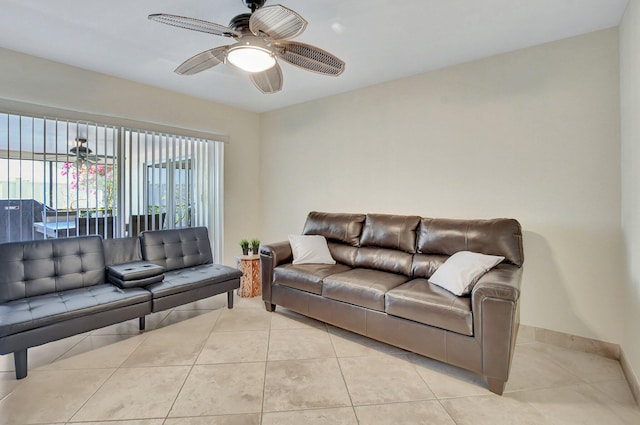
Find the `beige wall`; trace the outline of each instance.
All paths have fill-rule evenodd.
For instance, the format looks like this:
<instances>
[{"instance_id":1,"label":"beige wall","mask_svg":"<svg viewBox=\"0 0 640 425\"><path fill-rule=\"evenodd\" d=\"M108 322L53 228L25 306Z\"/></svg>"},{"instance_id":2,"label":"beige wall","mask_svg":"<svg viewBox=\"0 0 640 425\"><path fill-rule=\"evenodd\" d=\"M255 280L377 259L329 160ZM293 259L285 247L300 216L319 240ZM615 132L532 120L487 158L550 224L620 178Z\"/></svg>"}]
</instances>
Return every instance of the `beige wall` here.
<instances>
[{"instance_id":1,"label":"beige wall","mask_svg":"<svg viewBox=\"0 0 640 425\"><path fill-rule=\"evenodd\" d=\"M621 243L620 135L618 29L611 29L473 62L268 113L261 115L262 234L267 243L285 239L288 233L299 233L308 210L418 214L427 216L469 218L514 217L521 221L525 234L525 270L522 299L522 323L616 343L622 339L621 283L624 279Z\"/></svg>"},{"instance_id":2,"label":"beige wall","mask_svg":"<svg viewBox=\"0 0 640 425\"><path fill-rule=\"evenodd\" d=\"M640 0L630 0L621 25L620 34L621 82L622 151L622 224L625 242L628 277L623 291L624 307L622 347L636 374L636 383L640 372L640 175Z\"/></svg>"},{"instance_id":3,"label":"beige wall","mask_svg":"<svg viewBox=\"0 0 640 425\"><path fill-rule=\"evenodd\" d=\"M259 118L257 114L187 96L45 60L0 48L0 61L2 68L0 75L0 98L7 99L72 110L149 122L225 135L230 138L225 147L225 228L224 263L235 266L235 258L240 249L237 244L241 237L259 237L259 191L256 184L259 166ZM216 90L213 85L202 90Z\"/></svg>"}]
</instances>

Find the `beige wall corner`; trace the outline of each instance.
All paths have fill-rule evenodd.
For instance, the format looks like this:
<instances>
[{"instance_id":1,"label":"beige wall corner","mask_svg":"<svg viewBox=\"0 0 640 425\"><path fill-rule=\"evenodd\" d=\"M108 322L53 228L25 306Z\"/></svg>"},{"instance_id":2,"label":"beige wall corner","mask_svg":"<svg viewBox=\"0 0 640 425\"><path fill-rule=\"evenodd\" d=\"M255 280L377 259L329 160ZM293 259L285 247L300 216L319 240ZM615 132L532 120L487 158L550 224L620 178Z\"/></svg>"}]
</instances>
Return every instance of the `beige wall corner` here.
<instances>
[{"instance_id":1,"label":"beige wall corner","mask_svg":"<svg viewBox=\"0 0 640 425\"><path fill-rule=\"evenodd\" d=\"M621 344L625 357L626 366L635 376L635 394L638 401L638 377L640 373L640 174L640 0L630 0L620 27L621 111L622 165L622 225L625 249L625 277L620 309L625 313L619 325L623 331Z\"/></svg>"}]
</instances>

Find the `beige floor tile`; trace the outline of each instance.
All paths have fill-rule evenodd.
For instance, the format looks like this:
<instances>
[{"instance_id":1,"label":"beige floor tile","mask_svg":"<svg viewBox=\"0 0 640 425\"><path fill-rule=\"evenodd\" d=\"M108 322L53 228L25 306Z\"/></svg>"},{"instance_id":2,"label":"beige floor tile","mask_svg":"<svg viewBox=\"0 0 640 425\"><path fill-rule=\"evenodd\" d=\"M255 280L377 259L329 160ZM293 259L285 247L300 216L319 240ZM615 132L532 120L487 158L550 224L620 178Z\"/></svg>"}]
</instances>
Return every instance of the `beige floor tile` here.
<instances>
[{"instance_id":1,"label":"beige floor tile","mask_svg":"<svg viewBox=\"0 0 640 425\"><path fill-rule=\"evenodd\" d=\"M553 422L550 422L539 412L527 403L510 398L510 396L499 396L492 394L487 396L457 398L442 400L440 402L457 425L557 425Z\"/></svg>"},{"instance_id":2,"label":"beige floor tile","mask_svg":"<svg viewBox=\"0 0 640 425\"><path fill-rule=\"evenodd\" d=\"M10 371L8 372L0 372L0 400L13 391L14 391L21 381L16 380L14 371Z\"/></svg>"},{"instance_id":3,"label":"beige floor tile","mask_svg":"<svg viewBox=\"0 0 640 425\"><path fill-rule=\"evenodd\" d=\"M548 355L536 348L534 344L518 345L515 350L509 378L506 384L505 392L509 392L542 388L549 388L564 385L568 385L582 383L583 381L578 377L559 365Z\"/></svg>"},{"instance_id":4,"label":"beige floor tile","mask_svg":"<svg viewBox=\"0 0 640 425\"><path fill-rule=\"evenodd\" d=\"M5 372L14 371L15 367L14 366L14 358L12 353L8 354L2 355L0 357L0 372Z\"/></svg>"},{"instance_id":5,"label":"beige floor tile","mask_svg":"<svg viewBox=\"0 0 640 425\"><path fill-rule=\"evenodd\" d=\"M618 403L634 405L640 409L636 404L635 400L626 379L619 379L621 380L603 381L589 384L594 388L598 390L607 396L612 400Z\"/></svg>"},{"instance_id":6,"label":"beige floor tile","mask_svg":"<svg viewBox=\"0 0 640 425\"><path fill-rule=\"evenodd\" d=\"M117 335L90 335L65 353L61 358L45 367L48 369L80 369L103 368L118 368L127 358L144 340L145 336Z\"/></svg>"},{"instance_id":7,"label":"beige floor tile","mask_svg":"<svg viewBox=\"0 0 640 425\"><path fill-rule=\"evenodd\" d=\"M410 354L406 357L415 365L418 372L423 379L437 398L444 398L459 397L477 395L486 395L490 394L485 379L481 376L469 371L415 354Z\"/></svg>"},{"instance_id":8,"label":"beige floor tile","mask_svg":"<svg viewBox=\"0 0 640 425\"><path fill-rule=\"evenodd\" d=\"M344 408L320 409L284 412L264 413L262 420L262 425L354 425L358 425L358 421L354 413L353 408L349 407Z\"/></svg>"},{"instance_id":9,"label":"beige floor tile","mask_svg":"<svg viewBox=\"0 0 640 425\"><path fill-rule=\"evenodd\" d=\"M616 414L613 408L618 406L607 403L602 394L587 384L580 384L550 389L526 391L510 394L509 397L530 404L544 416L548 422L558 425L567 425L571 424L582 425L599 425L603 424L612 425L630 423L624 421L620 415Z\"/></svg>"},{"instance_id":10,"label":"beige floor tile","mask_svg":"<svg viewBox=\"0 0 640 425\"><path fill-rule=\"evenodd\" d=\"M221 310L172 310L160 324L157 330L152 331L159 333L165 333L178 334L187 332L192 334L199 333L207 336L213 328L220 315Z\"/></svg>"},{"instance_id":11,"label":"beige floor tile","mask_svg":"<svg viewBox=\"0 0 640 425\"><path fill-rule=\"evenodd\" d=\"M268 354L268 361L282 360L305 359L335 357L335 354L331 340L326 330L309 328L307 329L295 329L271 330Z\"/></svg>"},{"instance_id":12,"label":"beige floor tile","mask_svg":"<svg viewBox=\"0 0 640 425\"><path fill-rule=\"evenodd\" d=\"M204 365L195 365L179 394L169 415L171 417L257 413L261 412L265 369L265 362L255 363Z\"/></svg>"},{"instance_id":13,"label":"beige floor tile","mask_svg":"<svg viewBox=\"0 0 640 425\"><path fill-rule=\"evenodd\" d=\"M597 382L602 381L624 379L624 375L619 361L594 354L557 347L541 343L535 343L531 348L549 356L551 359L570 372L578 376L586 382Z\"/></svg>"},{"instance_id":14,"label":"beige floor tile","mask_svg":"<svg viewBox=\"0 0 640 425\"><path fill-rule=\"evenodd\" d=\"M106 335L111 334L122 335L126 334L131 335L138 335L143 333L146 331L150 331L159 327L161 322L171 311L161 311L163 312L153 313L145 316L145 331L139 331L139 319L134 319L98 329L91 332L92 335Z\"/></svg>"},{"instance_id":15,"label":"beige floor tile","mask_svg":"<svg viewBox=\"0 0 640 425\"><path fill-rule=\"evenodd\" d=\"M455 423L438 401L420 401L422 402L399 403L363 406L356 406L355 411L360 425L385 425L389 424L398 425L414 425L418 424L439 425L456 425Z\"/></svg>"},{"instance_id":16,"label":"beige floor tile","mask_svg":"<svg viewBox=\"0 0 640 425\"><path fill-rule=\"evenodd\" d=\"M62 371L44 370L30 371L28 377L21 381L14 391L5 397L0 403L0 424L26 424L63 422L69 419L94 393L109 377L115 371L107 369L98 370L66 370Z\"/></svg>"},{"instance_id":17,"label":"beige floor tile","mask_svg":"<svg viewBox=\"0 0 640 425\"><path fill-rule=\"evenodd\" d=\"M310 327L326 330L327 326L325 323L299 314L295 312L281 308L279 308L275 312L271 313L272 317L271 322L271 329L307 329Z\"/></svg>"},{"instance_id":18,"label":"beige floor tile","mask_svg":"<svg viewBox=\"0 0 640 425\"><path fill-rule=\"evenodd\" d=\"M28 349L28 372L47 365L59 358L89 335L85 333L79 335L75 335L70 337L55 341L39 346L33 347ZM13 354L8 354L0 356L0 371L15 371Z\"/></svg>"},{"instance_id":19,"label":"beige floor tile","mask_svg":"<svg viewBox=\"0 0 640 425\"><path fill-rule=\"evenodd\" d=\"M623 423L631 425L635 425L640 424L640 407L636 402L625 378L624 380L607 381L589 384L591 387L597 390L595 394L601 404L608 406L613 410L616 415L622 419Z\"/></svg>"},{"instance_id":20,"label":"beige floor tile","mask_svg":"<svg viewBox=\"0 0 640 425\"><path fill-rule=\"evenodd\" d=\"M249 297L242 297L238 296L236 291L234 294L234 308L247 309L254 309L264 311L266 312L264 303L261 296Z\"/></svg>"},{"instance_id":21,"label":"beige floor tile","mask_svg":"<svg viewBox=\"0 0 640 425\"><path fill-rule=\"evenodd\" d=\"M242 414L240 415L208 416L180 418L170 418L165 421L163 425L260 425L260 414Z\"/></svg>"},{"instance_id":22,"label":"beige floor tile","mask_svg":"<svg viewBox=\"0 0 640 425\"><path fill-rule=\"evenodd\" d=\"M264 362L267 358L267 349L269 342L269 331L238 331L236 332L212 332L210 335L197 359L196 364L234 363L241 362Z\"/></svg>"},{"instance_id":23,"label":"beige floor tile","mask_svg":"<svg viewBox=\"0 0 640 425\"><path fill-rule=\"evenodd\" d=\"M222 311L213 329L215 331L264 331L269 330L272 314L264 310L252 308L234 308L234 309Z\"/></svg>"},{"instance_id":24,"label":"beige floor tile","mask_svg":"<svg viewBox=\"0 0 640 425\"><path fill-rule=\"evenodd\" d=\"M175 366L173 367L133 368L118 369L73 417L72 421L90 421L157 418L166 416L190 369L184 366Z\"/></svg>"},{"instance_id":25,"label":"beige floor tile","mask_svg":"<svg viewBox=\"0 0 640 425\"><path fill-rule=\"evenodd\" d=\"M236 296L236 307L228 311L224 294L147 317L147 331L139 332L135 320L29 349L29 377L16 382L12 355L0 356L0 424L155 425L191 425L356 424L453 424L515 424L558 425L575 424L640 425L640 413L617 361L543 343L519 335L511 375L503 398L488 392L484 378L470 372L419 356L281 309L274 313L266 312L260 297L243 299ZM131 366L176 363L186 365L166 367L135 367ZM272 360L276 358L320 357L311 359Z\"/></svg>"},{"instance_id":26,"label":"beige floor tile","mask_svg":"<svg viewBox=\"0 0 640 425\"><path fill-rule=\"evenodd\" d=\"M144 419L140 420L134 420L116 421L102 422L104 421L92 422L73 422L72 425L163 425L165 419Z\"/></svg>"},{"instance_id":27,"label":"beige floor tile","mask_svg":"<svg viewBox=\"0 0 640 425\"><path fill-rule=\"evenodd\" d=\"M191 332L187 331L176 333L174 328L172 332L166 332L154 331L148 334L145 338L122 364L122 367L172 366L189 365L194 364L208 336L208 332Z\"/></svg>"},{"instance_id":28,"label":"beige floor tile","mask_svg":"<svg viewBox=\"0 0 640 425\"><path fill-rule=\"evenodd\" d=\"M366 337L352 332L331 326L328 329L337 357L371 356L393 354L406 354L407 352L401 349Z\"/></svg>"},{"instance_id":29,"label":"beige floor tile","mask_svg":"<svg viewBox=\"0 0 640 425\"><path fill-rule=\"evenodd\" d=\"M352 405L338 363L336 359L312 359L310 360L293 360L268 362L267 366L264 393L263 411L268 412L322 408L342 407Z\"/></svg>"},{"instance_id":30,"label":"beige floor tile","mask_svg":"<svg viewBox=\"0 0 640 425\"><path fill-rule=\"evenodd\" d=\"M435 399L434 395L421 377L412 363L407 360L389 356L385 357L378 356L374 357L351 357L338 359L340 364L348 390L354 405L426 400Z\"/></svg>"}]
</instances>

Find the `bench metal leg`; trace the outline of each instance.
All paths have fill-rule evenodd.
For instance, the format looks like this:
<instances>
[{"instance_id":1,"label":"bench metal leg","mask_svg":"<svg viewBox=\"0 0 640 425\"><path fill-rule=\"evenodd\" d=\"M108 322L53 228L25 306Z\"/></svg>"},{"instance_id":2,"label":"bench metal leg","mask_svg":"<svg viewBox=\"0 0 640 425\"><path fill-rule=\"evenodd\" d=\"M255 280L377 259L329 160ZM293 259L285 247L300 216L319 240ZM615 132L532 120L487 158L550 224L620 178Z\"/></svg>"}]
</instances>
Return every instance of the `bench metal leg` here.
<instances>
[{"instance_id":1,"label":"bench metal leg","mask_svg":"<svg viewBox=\"0 0 640 425\"><path fill-rule=\"evenodd\" d=\"M143 316L139 318L139 330L141 331L145 329L146 321L145 323L146 316Z\"/></svg>"},{"instance_id":2,"label":"bench metal leg","mask_svg":"<svg viewBox=\"0 0 640 425\"><path fill-rule=\"evenodd\" d=\"M16 351L13 353L14 357L14 363L15 367L16 379L24 379L27 375L27 349Z\"/></svg>"},{"instance_id":3,"label":"bench metal leg","mask_svg":"<svg viewBox=\"0 0 640 425\"><path fill-rule=\"evenodd\" d=\"M229 291L227 292L228 304L228 309L232 309L233 307L233 292L235 291Z\"/></svg>"}]
</instances>

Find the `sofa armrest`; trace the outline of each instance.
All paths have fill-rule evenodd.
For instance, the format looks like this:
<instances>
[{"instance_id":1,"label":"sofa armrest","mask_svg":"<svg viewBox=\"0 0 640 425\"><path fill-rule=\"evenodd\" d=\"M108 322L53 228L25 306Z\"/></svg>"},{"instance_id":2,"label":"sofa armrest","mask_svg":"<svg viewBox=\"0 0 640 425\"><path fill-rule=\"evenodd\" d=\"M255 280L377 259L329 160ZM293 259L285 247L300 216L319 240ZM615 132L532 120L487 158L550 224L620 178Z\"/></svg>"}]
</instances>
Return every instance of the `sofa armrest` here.
<instances>
[{"instance_id":1,"label":"sofa armrest","mask_svg":"<svg viewBox=\"0 0 640 425\"><path fill-rule=\"evenodd\" d=\"M262 289L262 297L265 304L271 304L271 288L273 281L275 267L281 264L292 261L293 257L291 247L288 241L284 241L262 246L260 248L260 254Z\"/></svg>"},{"instance_id":2,"label":"sofa armrest","mask_svg":"<svg viewBox=\"0 0 640 425\"><path fill-rule=\"evenodd\" d=\"M260 254L261 258L264 256L273 257L273 268L284 263L291 262L293 258L291 247L288 241L283 241L281 242L274 243L267 245L262 245L260 248Z\"/></svg>"},{"instance_id":3,"label":"sofa armrest","mask_svg":"<svg viewBox=\"0 0 640 425\"><path fill-rule=\"evenodd\" d=\"M523 268L511 265L501 264L483 276L476 284L471 294L474 325L474 335L483 349L482 362L483 375L488 378L490 386L494 386L493 391L500 394L508 377L519 324L519 304L520 290Z\"/></svg>"},{"instance_id":4,"label":"sofa armrest","mask_svg":"<svg viewBox=\"0 0 640 425\"><path fill-rule=\"evenodd\" d=\"M512 266L514 265L501 264L488 272L480 278L474 287L471 293L474 311L483 298L495 298L507 300L515 302L519 300L522 276L522 267Z\"/></svg>"}]
</instances>

